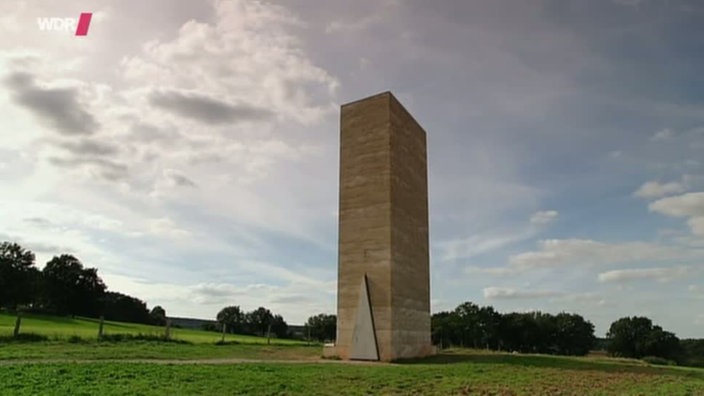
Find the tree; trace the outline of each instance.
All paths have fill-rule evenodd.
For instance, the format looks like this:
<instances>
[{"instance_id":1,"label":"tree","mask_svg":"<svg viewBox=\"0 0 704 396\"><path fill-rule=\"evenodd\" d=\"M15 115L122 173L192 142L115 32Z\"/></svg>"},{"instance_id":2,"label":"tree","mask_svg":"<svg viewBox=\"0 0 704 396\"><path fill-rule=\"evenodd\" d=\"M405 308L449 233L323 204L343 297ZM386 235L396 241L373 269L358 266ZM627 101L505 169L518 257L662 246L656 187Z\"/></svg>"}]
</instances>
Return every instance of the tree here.
<instances>
[{"instance_id":1,"label":"tree","mask_svg":"<svg viewBox=\"0 0 704 396\"><path fill-rule=\"evenodd\" d=\"M462 346L478 348L481 337L481 330L480 317L479 313L480 309L476 304L470 302L466 302L459 305L454 311L455 317L458 321L461 331L461 337L460 342Z\"/></svg>"},{"instance_id":2,"label":"tree","mask_svg":"<svg viewBox=\"0 0 704 396\"><path fill-rule=\"evenodd\" d=\"M704 367L704 339L685 339L680 341L680 345L682 350L682 362L687 365L693 366Z\"/></svg>"},{"instance_id":3,"label":"tree","mask_svg":"<svg viewBox=\"0 0 704 396\"><path fill-rule=\"evenodd\" d=\"M105 319L109 320L125 322L149 324L151 322L150 315L145 302L136 298L117 292L106 292L103 299L103 314Z\"/></svg>"},{"instance_id":4,"label":"tree","mask_svg":"<svg viewBox=\"0 0 704 396\"><path fill-rule=\"evenodd\" d=\"M674 334L663 330L660 326L654 325L650 319L645 317L634 317L621 318L611 324L610 328L607 334L608 345L606 350L612 355L617 356L635 358L641 358L645 356L654 356L669 359L675 359L679 358L681 352L681 348L679 340Z\"/></svg>"},{"instance_id":5,"label":"tree","mask_svg":"<svg viewBox=\"0 0 704 396\"><path fill-rule=\"evenodd\" d=\"M288 326L282 316L277 314L278 315L274 315L271 321L271 332L276 335L277 338L284 338L288 337Z\"/></svg>"},{"instance_id":6,"label":"tree","mask_svg":"<svg viewBox=\"0 0 704 396\"><path fill-rule=\"evenodd\" d=\"M167 321L166 312L164 308L158 305L153 308L149 314L150 322L155 325L160 326L165 326Z\"/></svg>"},{"instance_id":7,"label":"tree","mask_svg":"<svg viewBox=\"0 0 704 396\"><path fill-rule=\"evenodd\" d=\"M458 315L454 312L443 311L432 315L431 320L431 335L433 343L443 348L461 344L461 333Z\"/></svg>"},{"instance_id":8,"label":"tree","mask_svg":"<svg viewBox=\"0 0 704 396\"><path fill-rule=\"evenodd\" d=\"M270 310L263 307L259 307L259 308L246 314L246 322L248 331L254 334L262 336L266 335L270 325L273 321L274 317Z\"/></svg>"},{"instance_id":9,"label":"tree","mask_svg":"<svg viewBox=\"0 0 704 396\"><path fill-rule=\"evenodd\" d=\"M216 319L221 326L225 325L227 332L232 333L241 333L245 332L245 315L242 311L239 306L229 306L224 308L217 314Z\"/></svg>"},{"instance_id":10,"label":"tree","mask_svg":"<svg viewBox=\"0 0 704 396\"><path fill-rule=\"evenodd\" d=\"M46 308L58 314L64 314L79 315L95 317L99 315L100 311L101 300L105 292L106 287L95 268L84 268L81 262L73 256L65 254L51 259L42 271L42 278L43 300Z\"/></svg>"},{"instance_id":11,"label":"tree","mask_svg":"<svg viewBox=\"0 0 704 396\"><path fill-rule=\"evenodd\" d=\"M337 319L336 315L321 313L317 315L309 317L305 325L305 331L307 335L309 334L311 338L322 342L335 340L336 334Z\"/></svg>"},{"instance_id":12,"label":"tree","mask_svg":"<svg viewBox=\"0 0 704 396\"><path fill-rule=\"evenodd\" d=\"M555 341L558 354L569 355L577 355L582 356L587 354L594 346L596 342L596 338L594 335L594 326L591 322L587 321L581 316L576 314L560 313L555 317L556 325Z\"/></svg>"},{"instance_id":13,"label":"tree","mask_svg":"<svg viewBox=\"0 0 704 396\"><path fill-rule=\"evenodd\" d=\"M0 245L0 307L4 307L14 310L21 304L27 304L34 300L36 292L36 284L39 277L39 272L35 266L35 255L30 251L23 248L16 243L2 242Z\"/></svg>"}]
</instances>

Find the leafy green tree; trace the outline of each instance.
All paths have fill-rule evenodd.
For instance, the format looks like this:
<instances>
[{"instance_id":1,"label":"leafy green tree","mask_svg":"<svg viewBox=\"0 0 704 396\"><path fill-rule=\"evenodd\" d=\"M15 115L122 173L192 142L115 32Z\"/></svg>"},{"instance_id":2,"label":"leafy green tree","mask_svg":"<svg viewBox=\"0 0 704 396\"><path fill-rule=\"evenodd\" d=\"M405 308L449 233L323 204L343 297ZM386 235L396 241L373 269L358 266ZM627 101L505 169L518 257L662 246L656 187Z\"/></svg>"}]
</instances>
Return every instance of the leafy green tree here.
<instances>
[{"instance_id":1,"label":"leafy green tree","mask_svg":"<svg viewBox=\"0 0 704 396\"><path fill-rule=\"evenodd\" d=\"M5 307L12 310L16 309L18 305L31 303L35 300L36 292L36 286L39 276L39 272L35 265L35 255L30 251L23 248L17 243L3 242L0 245L0 307Z\"/></svg>"},{"instance_id":2,"label":"leafy green tree","mask_svg":"<svg viewBox=\"0 0 704 396\"><path fill-rule=\"evenodd\" d=\"M131 296L116 292L106 292L103 298L103 316L108 320L135 323L140 323L147 324L151 323L150 316L146 303L141 300Z\"/></svg>"},{"instance_id":3,"label":"leafy green tree","mask_svg":"<svg viewBox=\"0 0 704 396\"><path fill-rule=\"evenodd\" d=\"M309 334L311 338L322 342L335 340L336 334L337 319L336 315L320 313L320 314L309 317L305 325L305 331L307 335Z\"/></svg>"},{"instance_id":4,"label":"leafy green tree","mask_svg":"<svg viewBox=\"0 0 704 396\"><path fill-rule=\"evenodd\" d=\"M160 326L165 326L167 321L166 312L164 308L158 305L153 307L149 314L150 322L155 325Z\"/></svg>"},{"instance_id":5,"label":"leafy green tree","mask_svg":"<svg viewBox=\"0 0 704 396\"><path fill-rule=\"evenodd\" d=\"M220 326L226 325L227 332L232 333L242 333L246 332L245 327L245 315L242 311L239 306L229 306L220 310L216 317L216 321L220 324Z\"/></svg>"},{"instance_id":6,"label":"leafy green tree","mask_svg":"<svg viewBox=\"0 0 704 396\"><path fill-rule=\"evenodd\" d=\"M560 313L555 318L556 326L555 341L558 354L567 355L575 355L582 356L587 354L594 346L596 342L596 338L594 334L594 326L591 322L587 321L581 316L576 314Z\"/></svg>"},{"instance_id":7,"label":"leafy green tree","mask_svg":"<svg viewBox=\"0 0 704 396\"><path fill-rule=\"evenodd\" d=\"M700 367L704 367L704 339L685 339L680 341L680 346L682 350L682 362L687 365Z\"/></svg>"},{"instance_id":8,"label":"leafy green tree","mask_svg":"<svg viewBox=\"0 0 704 396\"><path fill-rule=\"evenodd\" d=\"M673 333L665 331L659 326L653 324L648 317L623 317L611 324L610 328L607 334L608 345L606 350L612 355L617 356L635 358L641 358L647 356L654 356L669 359L679 359L681 352L681 348L679 340Z\"/></svg>"},{"instance_id":9,"label":"leafy green tree","mask_svg":"<svg viewBox=\"0 0 704 396\"><path fill-rule=\"evenodd\" d=\"M461 334L460 345L463 346L477 348L481 337L480 324L480 308L475 304L470 302L466 302L459 305L454 311L457 322L460 326Z\"/></svg>"},{"instance_id":10,"label":"leafy green tree","mask_svg":"<svg viewBox=\"0 0 704 396\"><path fill-rule=\"evenodd\" d=\"M683 355L683 351L679 340L674 333L663 330L660 326L654 325L646 340L644 352L646 356L656 356L671 360L678 361L682 359Z\"/></svg>"},{"instance_id":11,"label":"leafy green tree","mask_svg":"<svg viewBox=\"0 0 704 396\"><path fill-rule=\"evenodd\" d=\"M271 332L276 335L277 338L284 338L288 337L288 326L287 324L281 315L277 314L273 316L271 323Z\"/></svg>"},{"instance_id":12,"label":"leafy green tree","mask_svg":"<svg viewBox=\"0 0 704 396\"><path fill-rule=\"evenodd\" d=\"M259 308L246 314L245 319L247 325L248 331L254 334L262 336L266 335L270 325L272 324L274 317L270 310L263 307L259 307Z\"/></svg>"},{"instance_id":13,"label":"leafy green tree","mask_svg":"<svg viewBox=\"0 0 704 396\"><path fill-rule=\"evenodd\" d=\"M44 304L46 308L58 314L64 314L79 315L95 317L99 315L101 310L101 303L106 287L95 268L84 268L81 262L73 256L64 254L50 260L42 271L42 287Z\"/></svg>"}]
</instances>

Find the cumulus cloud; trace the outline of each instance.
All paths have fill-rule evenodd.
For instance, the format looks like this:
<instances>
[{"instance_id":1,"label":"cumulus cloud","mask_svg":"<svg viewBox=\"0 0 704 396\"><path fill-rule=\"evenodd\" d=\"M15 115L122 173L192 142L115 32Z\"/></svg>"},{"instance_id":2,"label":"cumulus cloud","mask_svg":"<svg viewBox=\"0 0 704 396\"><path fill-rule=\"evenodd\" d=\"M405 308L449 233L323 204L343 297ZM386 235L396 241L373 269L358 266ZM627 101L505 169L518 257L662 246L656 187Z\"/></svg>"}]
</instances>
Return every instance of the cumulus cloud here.
<instances>
[{"instance_id":1,"label":"cumulus cloud","mask_svg":"<svg viewBox=\"0 0 704 396\"><path fill-rule=\"evenodd\" d=\"M674 135L674 131L670 129L664 129L655 133L650 139L650 140L655 141L663 141L671 139Z\"/></svg>"},{"instance_id":2,"label":"cumulus cloud","mask_svg":"<svg viewBox=\"0 0 704 396\"><path fill-rule=\"evenodd\" d=\"M704 286L698 285L689 285L688 288L689 292L695 296L695 297L704 299Z\"/></svg>"},{"instance_id":3,"label":"cumulus cloud","mask_svg":"<svg viewBox=\"0 0 704 396\"><path fill-rule=\"evenodd\" d=\"M172 219L164 217L164 218L153 219L150 223L150 229L153 234L159 236L177 239L189 238L192 234L188 231L181 228Z\"/></svg>"},{"instance_id":4,"label":"cumulus cloud","mask_svg":"<svg viewBox=\"0 0 704 396\"><path fill-rule=\"evenodd\" d=\"M634 196L642 198L658 198L673 194L678 194L686 191L686 186L681 182L660 183L656 181L649 181L640 186L633 194Z\"/></svg>"},{"instance_id":5,"label":"cumulus cloud","mask_svg":"<svg viewBox=\"0 0 704 396\"><path fill-rule=\"evenodd\" d=\"M655 212L674 217L683 217L688 218L687 222L692 233L698 237L704 237L704 192L695 192L661 199L649 204L649 210Z\"/></svg>"},{"instance_id":6,"label":"cumulus cloud","mask_svg":"<svg viewBox=\"0 0 704 396\"><path fill-rule=\"evenodd\" d=\"M553 210L535 212L530 218L529 225L501 232L496 231L479 233L466 238L460 238L444 241L437 243L437 247L442 251L441 259L451 261L463 258L469 258L487 253L515 243L526 240L533 237L541 231L542 227L551 223L558 217L558 212ZM504 274L508 271L491 269L485 269L486 273ZM477 268L467 270L472 272L483 271Z\"/></svg>"},{"instance_id":7,"label":"cumulus cloud","mask_svg":"<svg viewBox=\"0 0 704 396\"><path fill-rule=\"evenodd\" d=\"M523 232L513 233L508 233L503 235L495 234L474 235L468 238L456 239L440 242L436 245L442 252L441 259L451 261L463 258L469 258L486 253L528 238L534 234L529 229Z\"/></svg>"},{"instance_id":8,"label":"cumulus cloud","mask_svg":"<svg viewBox=\"0 0 704 396\"><path fill-rule=\"evenodd\" d=\"M128 81L140 82L151 81L148 93L151 103L187 118L214 125L241 120L264 120L275 116L306 123L317 121L334 108L330 99L339 82L323 69L314 65L301 49L297 38L288 29L303 24L290 10L278 5L246 1L215 1L215 23L205 23L192 20L183 25L174 40L150 42L139 55L126 58L121 62Z\"/></svg>"},{"instance_id":9,"label":"cumulus cloud","mask_svg":"<svg viewBox=\"0 0 704 396\"><path fill-rule=\"evenodd\" d=\"M77 88L42 87L37 84L33 75L23 72L16 72L9 75L5 80L5 85L12 93L11 97L14 103L27 109L56 132L62 135L89 135L94 133L100 126L92 114L85 110L78 98L78 92Z\"/></svg>"},{"instance_id":10,"label":"cumulus cloud","mask_svg":"<svg viewBox=\"0 0 704 396\"><path fill-rule=\"evenodd\" d=\"M569 264L573 265L582 264L592 265L641 261L682 259L692 257L693 253L670 247L643 242L608 243L585 239L551 239L540 241L540 251L526 252L511 256L508 261L512 267L521 270L536 268L555 267Z\"/></svg>"},{"instance_id":11,"label":"cumulus cloud","mask_svg":"<svg viewBox=\"0 0 704 396\"><path fill-rule=\"evenodd\" d=\"M667 282L677 278L681 278L690 275L692 272L692 267L681 266L679 267L672 267L668 268L664 267L654 268L644 268L630 269L614 270L601 273L597 276L600 282L618 282L649 279L661 282Z\"/></svg>"},{"instance_id":12,"label":"cumulus cloud","mask_svg":"<svg viewBox=\"0 0 704 396\"><path fill-rule=\"evenodd\" d=\"M652 202L649 206L649 210L670 216L677 217L697 217L704 216L704 192L693 192L677 196L665 198Z\"/></svg>"},{"instance_id":13,"label":"cumulus cloud","mask_svg":"<svg viewBox=\"0 0 704 396\"><path fill-rule=\"evenodd\" d=\"M545 225L550 223L554 221L559 215L557 211L553 210L549 210L547 211L540 211L536 212L532 215L530 219L530 223L534 225Z\"/></svg>"},{"instance_id":14,"label":"cumulus cloud","mask_svg":"<svg viewBox=\"0 0 704 396\"><path fill-rule=\"evenodd\" d=\"M536 298L557 297L565 294L561 292L542 290L523 290L511 288L493 287L488 287L483 289L484 298L491 299L527 299Z\"/></svg>"}]
</instances>

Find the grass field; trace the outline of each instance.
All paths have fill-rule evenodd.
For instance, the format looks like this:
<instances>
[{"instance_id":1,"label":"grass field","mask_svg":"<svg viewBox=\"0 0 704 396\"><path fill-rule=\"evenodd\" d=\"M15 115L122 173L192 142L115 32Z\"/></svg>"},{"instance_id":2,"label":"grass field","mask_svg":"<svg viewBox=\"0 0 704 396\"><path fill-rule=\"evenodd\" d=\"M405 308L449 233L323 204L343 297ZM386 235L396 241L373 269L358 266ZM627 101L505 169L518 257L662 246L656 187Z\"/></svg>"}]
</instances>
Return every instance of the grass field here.
<instances>
[{"instance_id":1,"label":"grass field","mask_svg":"<svg viewBox=\"0 0 704 396\"><path fill-rule=\"evenodd\" d=\"M214 345L220 338L218 334L181 330L175 334L191 343L178 343L149 341L96 342L97 326L93 321L35 317L27 320L28 331L51 336L52 340L37 342L0 342L0 395L70 394L75 395L141 395L248 394L275 395L374 395L378 394L459 395L704 395L704 370L679 367L650 366L639 361L603 358L581 358L506 354L467 350L449 350L430 358L393 364L355 363L319 360L321 347L290 341L268 346L263 338L234 336L224 345ZM116 333L149 334L162 329L138 325L112 323L105 329ZM11 332L14 318L0 315L0 335ZM85 341L68 342L72 335L83 336ZM258 359L254 362L241 359Z\"/></svg>"},{"instance_id":2,"label":"grass field","mask_svg":"<svg viewBox=\"0 0 704 396\"><path fill-rule=\"evenodd\" d=\"M95 319L60 317L37 315L28 315L22 319L21 333L31 333L43 335L55 340L67 340L73 336L88 339L97 339L99 321ZM104 321L104 334L122 334L160 336L164 334L164 328L160 327L138 324ZM171 328L171 338L194 343L213 343L221 340L221 334L214 332L209 332L198 330ZM16 317L0 312L0 337L12 335ZM235 342L251 344L261 344L266 343L266 339L261 337L227 334L225 340L227 342ZM279 345L295 345L302 343L298 341L272 338L272 343Z\"/></svg>"},{"instance_id":3,"label":"grass field","mask_svg":"<svg viewBox=\"0 0 704 396\"><path fill-rule=\"evenodd\" d=\"M23 364L0 366L0 394L26 395L45 394L155 395L234 394L285 395L290 394L313 395L339 395L413 394L426 395L465 394L488 395L700 395L704 394L704 371L698 370L665 368L617 363L591 362L577 359L457 352L423 362L400 364L349 364L337 362L322 363L172 364L126 363L122 362Z\"/></svg>"}]
</instances>

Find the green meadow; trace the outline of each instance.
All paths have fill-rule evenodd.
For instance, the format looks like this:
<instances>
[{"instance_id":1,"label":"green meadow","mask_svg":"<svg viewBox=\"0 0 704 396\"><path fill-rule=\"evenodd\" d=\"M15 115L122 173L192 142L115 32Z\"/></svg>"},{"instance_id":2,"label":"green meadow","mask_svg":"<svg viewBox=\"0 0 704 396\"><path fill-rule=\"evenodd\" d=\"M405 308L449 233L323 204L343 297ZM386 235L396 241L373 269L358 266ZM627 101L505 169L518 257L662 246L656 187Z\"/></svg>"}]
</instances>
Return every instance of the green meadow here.
<instances>
[{"instance_id":1,"label":"green meadow","mask_svg":"<svg viewBox=\"0 0 704 396\"><path fill-rule=\"evenodd\" d=\"M31 316L23 319L23 332L42 335L48 338L40 341L13 340L11 336L14 323L14 316L0 315L0 395L134 395L219 395L242 394L251 395L578 395L704 395L704 369L649 365L637 360L585 357L581 358L498 353L463 349L446 350L434 357L390 364L320 360L321 346L296 341L272 339L271 346L261 337L228 335L224 344L217 344L220 334L193 330L173 329L172 336L181 342L170 342L143 336L163 334L163 328L112 322L105 324L105 334L133 334L134 339L112 338L97 342L97 320Z\"/></svg>"},{"instance_id":2,"label":"green meadow","mask_svg":"<svg viewBox=\"0 0 704 396\"><path fill-rule=\"evenodd\" d=\"M40 315L28 315L22 319L21 333L37 334L56 340L67 340L74 336L85 339L97 339L99 326L99 319L82 318L59 317ZM117 334L140 335L158 337L163 336L165 329L161 327L139 324L105 321L103 331L105 335ZM221 340L222 335L215 332L208 332L199 330L171 328L170 333L171 338L192 343L213 343ZM226 334L224 342L235 342L251 344L262 344L268 341L264 338L254 336ZM16 316L0 313L0 336L11 336L14 328ZM272 338L272 342L279 345L295 345L302 343L298 341Z\"/></svg>"}]
</instances>

